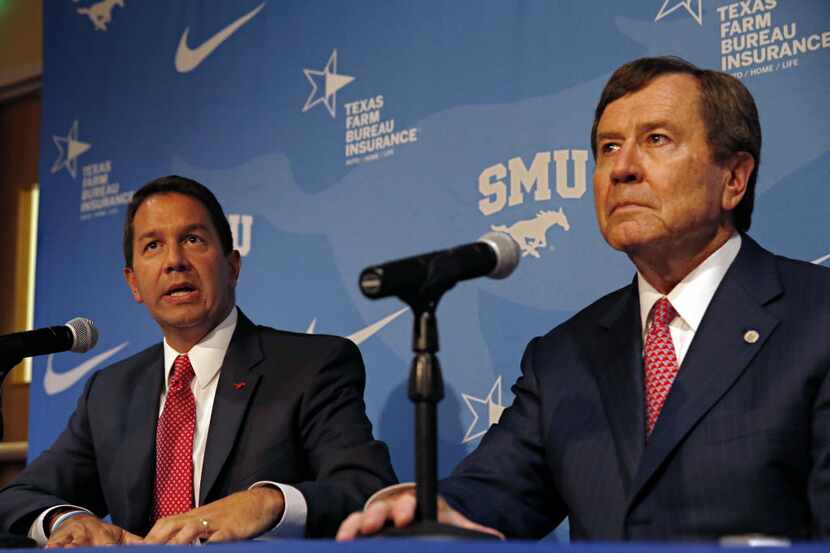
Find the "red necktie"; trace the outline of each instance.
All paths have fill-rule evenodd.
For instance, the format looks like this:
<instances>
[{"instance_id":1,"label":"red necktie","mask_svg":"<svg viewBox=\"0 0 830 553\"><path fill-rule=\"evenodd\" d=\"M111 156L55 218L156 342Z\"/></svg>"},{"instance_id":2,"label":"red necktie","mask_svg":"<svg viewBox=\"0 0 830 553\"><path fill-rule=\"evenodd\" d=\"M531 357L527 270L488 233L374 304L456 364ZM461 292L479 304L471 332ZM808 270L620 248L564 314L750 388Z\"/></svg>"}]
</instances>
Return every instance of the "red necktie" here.
<instances>
[{"instance_id":1,"label":"red necktie","mask_svg":"<svg viewBox=\"0 0 830 553\"><path fill-rule=\"evenodd\" d=\"M171 374L164 409L158 421L156 440L156 476L154 490L153 520L192 510L194 503L193 478L193 464L192 457L196 415L195 400L190 385L194 375L192 366L187 355L180 355L176 358Z\"/></svg>"},{"instance_id":2,"label":"red necktie","mask_svg":"<svg viewBox=\"0 0 830 553\"><path fill-rule=\"evenodd\" d=\"M652 309L652 321L648 331L645 343L644 360L644 379L646 402L646 436L650 435L655 425L678 370L677 358L669 328L669 324L675 317L677 313L667 298L663 297L656 302Z\"/></svg>"}]
</instances>

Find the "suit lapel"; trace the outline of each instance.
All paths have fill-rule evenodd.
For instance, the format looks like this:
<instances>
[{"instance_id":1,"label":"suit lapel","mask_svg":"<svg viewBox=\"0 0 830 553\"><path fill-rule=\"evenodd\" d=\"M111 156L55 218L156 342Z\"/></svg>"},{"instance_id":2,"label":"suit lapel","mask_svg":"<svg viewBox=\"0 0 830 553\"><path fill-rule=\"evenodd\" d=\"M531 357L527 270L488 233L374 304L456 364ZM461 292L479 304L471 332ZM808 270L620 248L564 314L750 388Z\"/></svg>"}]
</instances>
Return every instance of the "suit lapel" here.
<instances>
[{"instance_id":1,"label":"suit lapel","mask_svg":"<svg viewBox=\"0 0 830 553\"><path fill-rule=\"evenodd\" d=\"M261 375L250 370L264 358L256 328L240 310L237 325L222 366L213 407L206 446L200 487L199 504L203 505L211 489L215 484L239 433L249 402L258 384Z\"/></svg>"},{"instance_id":2,"label":"suit lapel","mask_svg":"<svg viewBox=\"0 0 830 553\"><path fill-rule=\"evenodd\" d=\"M123 470L124 490L123 504L126 511L126 528L149 529L152 505L153 485L155 477L155 438L158 412L164 372L162 347L158 346L153 353L149 363L142 363L136 370L141 372L136 379L135 387L128 404L124 407L127 419L119 463Z\"/></svg>"},{"instance_id":3,"label":"suit lapel","mask_svg":"<svg viewBox=\"0 0 830 553\"><path fill-rule=\"evenodd\" d=\"M627 490L633 476L642 453L644 441L644 410L642 364L641 360L642 342L640 327L639 301L635 284L625 289L618 302L599 320L598 335L588 348L593 358L592 364L598 384L620 462L621 473Z\"/></svg>"},{"instance_id":4,"label":"suit lapel","mask_svg":"<svg viewBox=\"0 0 830 553\"><path fill-rule=\"evenodd\" d=\"M741 251L715 293L692 342L651 436L635 478L631 496L632 501L669 455L698 422L729 389L744 371L777 326L778 320L765 310L764 305L782 293L773 256L763 250L747 236L743 236ZM757 341L745 340L745 334L752 329L758 333Z\"/></svg>"}]
</instances>

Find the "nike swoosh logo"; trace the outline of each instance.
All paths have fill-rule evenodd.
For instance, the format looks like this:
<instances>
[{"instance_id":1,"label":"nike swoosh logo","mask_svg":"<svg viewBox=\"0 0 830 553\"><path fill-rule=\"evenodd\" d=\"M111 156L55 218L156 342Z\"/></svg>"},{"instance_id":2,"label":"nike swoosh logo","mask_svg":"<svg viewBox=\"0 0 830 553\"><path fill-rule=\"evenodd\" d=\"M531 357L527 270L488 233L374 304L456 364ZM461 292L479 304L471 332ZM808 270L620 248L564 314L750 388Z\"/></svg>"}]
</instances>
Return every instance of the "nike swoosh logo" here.
<instances>
[{"instance_id":1,"label":"nike swoosh logo","mask_svg":"<svg viewBox=\"0 0 830 553\"><path fill-rule=\"evenodd\" d=\"M357 345L359 345L374 335L391 322L405 312L408 308L403 308L368 326L348 336L347 339L351 340ZM314 334L316 327L317 320L316 318L311 321L306 331L307 334Z\"/></svg>"},{"instance_id":2,"label":"nike swoosh logo","mask_svg":"<svg viewBox=\"0 0 830 553\"><path fill-rule=\"evenodd\" d=\"M187 44L187 40L189 33L189 27L185 29L177 48L175 59L175 67L178 72L185 73L192 71L197 67L218 47L241 27L254 17L266 5L265 1L256 8L238 19L226 27L195 49L191 49Z\"/></svg>"},{"instance_id":3,"label":"nike swoosh logo","mask_svg":"<svg viewBox=\"0 0 830 553\"><path fill-rule=\"evenodd\" d=\"M371 337L407 310L409 308L403 308L386 317L346 337L358 345L359 345Z\"/></svg>"},{"instance_id":4,"label":"nike swoosh logo","mask_svg":"<svg viewBox=\"0 0 830 553\"><path fill-rule=\"evenodd\" d=\"M828 255L823 256L812 261L813 264L821 264L830 259L830 254L826 254Z\"/></svg>"},{"instance_id":5,"label":"nike swoosh logo","mask_svg":"<svg viewBox=\"0 0 830 553\"><path fill-rule=\"evenodd\" d=\"M47 363L46 371L43 382L44 389L47 395L56 395L70 388L78 382L88 373L119 352L128 345L128 341L93 357L85 361L79 365L67 371L59 373L55 372L53 368L53 362L54 354L49 355Z\"/></svg>"}]
</instances>

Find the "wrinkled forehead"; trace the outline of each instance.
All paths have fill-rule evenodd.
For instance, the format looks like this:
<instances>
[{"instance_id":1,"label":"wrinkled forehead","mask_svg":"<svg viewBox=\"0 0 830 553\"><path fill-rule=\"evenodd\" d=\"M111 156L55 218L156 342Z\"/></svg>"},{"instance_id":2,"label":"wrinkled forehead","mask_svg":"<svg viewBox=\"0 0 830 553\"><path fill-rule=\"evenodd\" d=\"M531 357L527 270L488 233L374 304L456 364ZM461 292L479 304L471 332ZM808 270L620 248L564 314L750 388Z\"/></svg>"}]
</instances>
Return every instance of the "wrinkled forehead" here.
<instances>
[{"instance_id":1,"label":"wrinkled forehead","mask_svg":"<svg viewBox=\"0 0 830 553\"><path fill-rule=\"evenodd\" d=\"M686 74L670 74L657 77L637 90L630 92L611 102L606 106L598 122L598 131L608 130L609 127L617 127L621 125L667 123L681 124L685 126L703 126L703 121L700 97L700 86L695 78Z\"/></svg>"}]
</instances>

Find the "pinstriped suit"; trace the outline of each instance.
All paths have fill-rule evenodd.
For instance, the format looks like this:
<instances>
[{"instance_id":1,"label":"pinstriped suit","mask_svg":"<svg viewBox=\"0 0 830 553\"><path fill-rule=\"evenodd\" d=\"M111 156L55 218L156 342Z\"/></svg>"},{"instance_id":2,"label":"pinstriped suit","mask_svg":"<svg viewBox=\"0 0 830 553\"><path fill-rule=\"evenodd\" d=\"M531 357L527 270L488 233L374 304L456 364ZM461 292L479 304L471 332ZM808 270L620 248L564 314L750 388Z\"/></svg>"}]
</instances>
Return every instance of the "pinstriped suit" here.
<instances>
[{"instance_id":1,"label":"pinstriped suit","mask_svg":"<svg viewBox=\"0 0 830 553\"><path fill-rule=\"evenodd\" d=\"M573 539L621 540L715 539L721 535L759 533L797 538L830 537L830 270L772 255L744 235L741 251L719 286L698 329L648 444L645 440L639 300L636 285L627 286L600 299L551 332L529 343L522 362L522 375L513 388L517 398L477 448L440 487L450 504L475 521L497 528L510 537L541 538L569 515ZM761 337L753 344L743 339L746 330L756 329Z\"/></svg>"}]
</instances>

